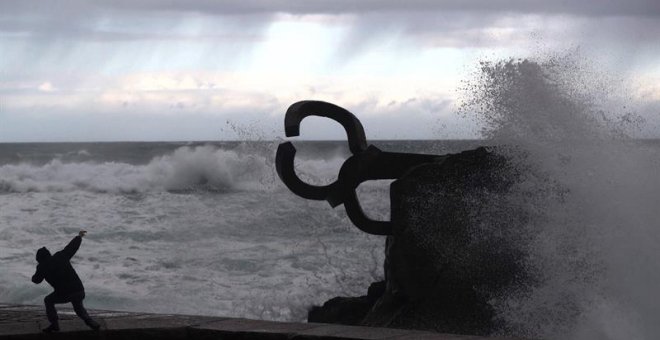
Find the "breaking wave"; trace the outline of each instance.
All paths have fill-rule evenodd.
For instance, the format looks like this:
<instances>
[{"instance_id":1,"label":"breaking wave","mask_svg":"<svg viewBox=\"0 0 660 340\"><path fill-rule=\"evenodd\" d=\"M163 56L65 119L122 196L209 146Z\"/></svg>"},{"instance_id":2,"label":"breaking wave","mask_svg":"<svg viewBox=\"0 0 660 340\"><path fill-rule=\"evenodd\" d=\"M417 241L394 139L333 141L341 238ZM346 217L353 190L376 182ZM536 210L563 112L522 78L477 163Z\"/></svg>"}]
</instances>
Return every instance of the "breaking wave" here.
<instances>
[{"instance_id":1,"label":"breaking wave","mask_svg":"<svg viewBox=\"0 0 660 340\"><path fill-rule=\"evenodd\" d=\"M41 166L27 163L0 165L0 193L89 191L99 193L137 193L155 191L168 191L173 192L197 190L213 192L271 190L279 185L274 169L272 150L257 152L250 150L227 150L211 145L204 145L193 147L185 146L177 149L171 153L153 158L148 164L140 165L118 162L66 162L59 159L53 159ZM327 160L307 160L297 164L302 177L318 177L319 169L327 168Z\"/></svg>"},{"instance_id":2,"label":"breaking wave","mask_svg":"<svg viewBox=\"0 0 660 340\"><path fill-rule=\"evenodd\" d=\"M526 225L520 227L520 246L526 248L528 269L538 277L536 281L493 303L507 326L502 332L507 334L554 339L657 339L660 335L660 324L656 321L660 311L658 287L660 283L660 208L660 150L630 137L644 121L636 115L621 83L599 72L575 52L566 56L550 57L540 60L510 60L483 63L473 79L467 82L461 113L475 119L483 128L482 133L488 140L503 146L499 149L527 174L507 199L512 206L523 207L530 217Z\"/></svg>"}]
</instances>

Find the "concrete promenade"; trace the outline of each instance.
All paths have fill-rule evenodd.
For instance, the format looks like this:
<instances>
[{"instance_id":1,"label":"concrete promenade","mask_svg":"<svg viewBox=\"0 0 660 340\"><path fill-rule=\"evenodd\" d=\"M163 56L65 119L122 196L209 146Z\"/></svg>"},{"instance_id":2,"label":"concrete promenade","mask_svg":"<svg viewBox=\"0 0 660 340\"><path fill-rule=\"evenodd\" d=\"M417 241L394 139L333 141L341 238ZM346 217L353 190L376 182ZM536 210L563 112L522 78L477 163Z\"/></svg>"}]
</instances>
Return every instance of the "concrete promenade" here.
<instances>
[{"instance_id":1,"label":"concrete promenade","mask_svg":"<svg viewBox=\"0 0 660 340\"><path fill-rule=\"evenodd\" d=\"M506 339L443 334L395 329L347 326L315 323L302 323L276 322L235 318L200 316L158 314L97 310L89 310L91 316L101 324L101 331L92 331L75 315L69 305L58 305L61 332L49 334L42 333L41 329L48 326L43 306L0 304L0 340L9 339L164 339L270 340L289 339L295 340L368 339L415 340L463 340Z\"/></svg>"}]
</instances>

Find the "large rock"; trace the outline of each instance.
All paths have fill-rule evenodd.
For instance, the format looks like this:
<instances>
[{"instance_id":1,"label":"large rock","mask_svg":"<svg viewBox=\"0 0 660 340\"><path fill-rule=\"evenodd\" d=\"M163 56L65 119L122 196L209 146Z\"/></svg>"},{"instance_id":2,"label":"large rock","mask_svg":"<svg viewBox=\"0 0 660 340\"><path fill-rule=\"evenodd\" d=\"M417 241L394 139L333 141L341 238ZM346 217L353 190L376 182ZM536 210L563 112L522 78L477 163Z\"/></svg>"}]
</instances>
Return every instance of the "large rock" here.
<instances>
[{"instance_id":1,"label":"large rock","mask_svg":"<svg viewBox=\"0 0 660 340\"><path fill-rule=\"evenodd\" d=\"M517 180L517 173L505 158L482 148L449 156L441 162L427 163L414 168L391 185L391 218L394 225L394 233L386 239L385 291L361 321L361 325L429 330L452 333L483 335L488 334L498 327L491 301L530 279L524 269L525 253L517 242L517 231L524 222L524 214L514 208L506 199L508 191Z\"/></svg>"},{"instance_id":2,"label":"large rock","mask_svg":"<svg viewBox=\"0 0 660 340\"><path fill-rule=\"evenodd\" d=\"M348 325L360 325L366 316L378 300L383 296L385 289L385 281L371 283L367 295L358 297L335 297L325 302L322 307L316 306L312 307L308 314L308 322L332 323Z\"/></svg>"}]
</instances>

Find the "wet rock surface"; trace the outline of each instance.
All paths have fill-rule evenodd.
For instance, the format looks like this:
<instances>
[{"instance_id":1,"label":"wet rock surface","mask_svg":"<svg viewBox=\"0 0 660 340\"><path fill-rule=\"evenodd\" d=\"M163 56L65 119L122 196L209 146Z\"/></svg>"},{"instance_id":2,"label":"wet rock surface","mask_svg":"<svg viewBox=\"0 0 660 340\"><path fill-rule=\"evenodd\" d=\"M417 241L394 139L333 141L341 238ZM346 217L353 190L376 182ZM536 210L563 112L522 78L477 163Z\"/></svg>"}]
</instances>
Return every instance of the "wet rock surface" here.
<instances>
[{"instance_id":1,"label":"wet rock surface","mask_svg":"<svg viewBox=\"0 0 660 340\"><path fill-rule=\"evenodd\" d=\"M385 281L371 283L367 295L358 297L336 297L324 303L323 306L314 306L308 313L308 322L333 323L347 325L359 325L376 303L383 295L385 291Z\"/></svg>"}]
</instances>

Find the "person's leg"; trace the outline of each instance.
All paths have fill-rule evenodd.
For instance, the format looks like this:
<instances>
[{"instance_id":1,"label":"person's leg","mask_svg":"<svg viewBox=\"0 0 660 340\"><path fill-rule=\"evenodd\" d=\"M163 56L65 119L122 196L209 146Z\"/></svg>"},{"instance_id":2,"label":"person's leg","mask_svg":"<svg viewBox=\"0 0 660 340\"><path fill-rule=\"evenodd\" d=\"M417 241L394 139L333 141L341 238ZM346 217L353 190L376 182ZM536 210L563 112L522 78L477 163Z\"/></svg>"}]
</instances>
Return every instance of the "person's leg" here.
<instances>
[{"instance_id":1,"label":"person's leg","mask_svg":"<svg viewBox=\"0 0 660 340\"><path fill-rule=\"evenodd\" d=\"M58 315L55 306L56 303L62 303L67 302L65 297L64 297L54 292L45 297L44 300L46 311L47 318L50 323L50 326L43 330L46 332L59 331Z\"/></svg>"},{"instance_id":2,"label":"person's leg","mask_svg":"<svg viewBox=\"0 0 660 340\"><path fill-rule=\"evenodd\" d=\"M85 296L84 292L79 292L70 295L71 302L75 312L91 329L98 330L101 326L91 318L83 305L83 301Z\"/></svg>"},{"instance_id":3,"label":"person's leg","mask_svg":"<svg viewBox=\"0 0 660 340\"><path fill-rule=\"evenodd\" d=\"M81 318L81 319L85 321L91 318L89 316L82 302L85 296L83 291L78 293L75 293L70 295L70 300L72 304L74 310L77 316Z\"/></svg>"}]
</instances>

